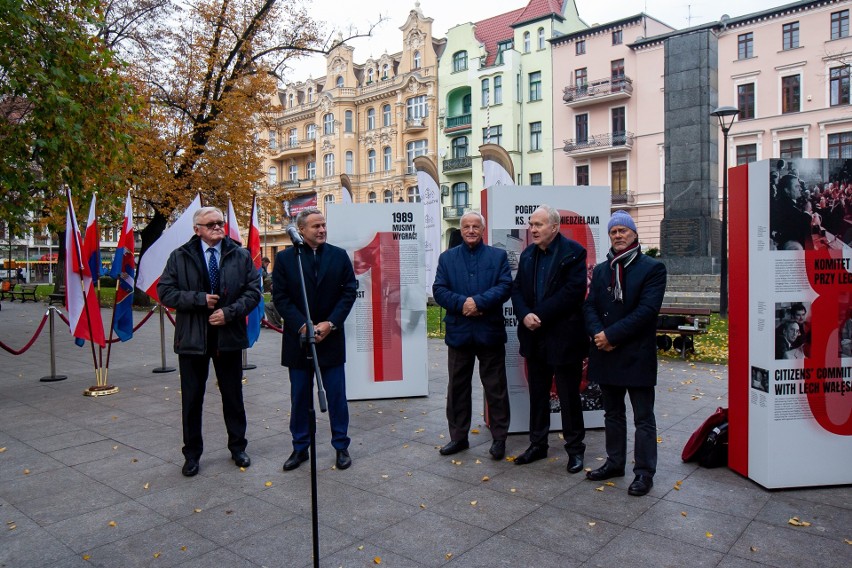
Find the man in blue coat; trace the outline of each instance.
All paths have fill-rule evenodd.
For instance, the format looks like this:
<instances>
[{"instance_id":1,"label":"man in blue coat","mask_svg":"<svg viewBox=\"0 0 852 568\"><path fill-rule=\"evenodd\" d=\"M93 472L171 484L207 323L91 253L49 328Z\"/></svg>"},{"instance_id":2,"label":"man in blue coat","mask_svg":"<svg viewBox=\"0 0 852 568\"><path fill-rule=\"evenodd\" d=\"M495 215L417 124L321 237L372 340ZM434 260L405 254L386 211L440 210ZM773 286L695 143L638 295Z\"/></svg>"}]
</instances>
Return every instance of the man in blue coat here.
<instances>
[{"instance_id":1,"label":"man in blue coat","mask_svg":"<svg viewBox=\"0 0 852 568\"><path fill-rule=\"evenodd\" d=\"M656 423L654 413L655 388L657 376L656 326L665 291L667 272L664 264L642 254L634 221L625 211L615 211L607 225L612 246L605 261L595 267L588 297L584 306L586 328L595 343L590 349L588 372L590 380L600 384L603 395L607 460L602 467L587 473L587 479L598 481L624 475L626 462L626 419L625 394L629 395L633 410L635 427L634 471L635 477L628 490L630 495L639 496L647 494L652 489L657 460Z\"/></svg>"},{"instance_id":2,"label":"man in blue coat","mask_svg":"<svg viewBox=\"0 0 852 568\"><path fill-rule=\"evenodd\" d=\"M448 362L449 384L447 399L447 415L451 441L440 449L440 455L452 455L469 447L468 432L470 428L472 411L471 395L474 364L478 358L480 376L488 409L489 426L492 436L491 455L496 461L505 457L505 444L510 419L505 360L505 344L507 340L503 315L503 304L509 298L512 280L506 252L482 243L485 224L483 216L476 212L468 212L462 217L460 225L463 243L440 254L433 290L435 301L446 310L446 328L445 341L448 347Z\"/></svg>"},{"instance_id":3,"label":"man in blue coat","mask_svg":"<svg viewBox=\"0 0 852 568\"><path fill-rule=\"evenodd\" d=\"M297 215L296 225L304 241L302 255L305 281L311 318L314 323L316 350L327 395L329 418L332 435L331 442L336 451L336 467L342 471L350 466L348 427L349 417L345 385L345 342L343 325L354 303L357 289L353 266L346 251L326 243L326 220L318 208L306 208ZM283 320L282 349L282 365L288 367L291 386L291 406L290 429L293 439L293 451L282 467L286 471L293 470L309 458L309 411L313 402L313 386L314 366L300 337L305 334L307 318L305 311L298 265L299 259L293 246L277 254L273 272L273 301Z\"/></svg>"},{"instance_id":4,"label":"man in blue coat","mask_svg":"<svg viewBox=\"0 0 852 568\"><path fill-rule=\"evenodd\" d=\"M513 461L519 466L547 457L550 425L550 392L555 380L560 404L565 449L569 456L567 471L575 474L583 469L585 429L579 388L582 377L582 362L588 350L588 341L583 322L582 307L587 288L586 250L578 243L559 234L560 216L557 210L547 205L540 205L529 218L530 234L533 242L521 254L512 293L512 301L517 319L520 354L526 359L530 402L530 447Z\"/></svg>"}]
</instances>

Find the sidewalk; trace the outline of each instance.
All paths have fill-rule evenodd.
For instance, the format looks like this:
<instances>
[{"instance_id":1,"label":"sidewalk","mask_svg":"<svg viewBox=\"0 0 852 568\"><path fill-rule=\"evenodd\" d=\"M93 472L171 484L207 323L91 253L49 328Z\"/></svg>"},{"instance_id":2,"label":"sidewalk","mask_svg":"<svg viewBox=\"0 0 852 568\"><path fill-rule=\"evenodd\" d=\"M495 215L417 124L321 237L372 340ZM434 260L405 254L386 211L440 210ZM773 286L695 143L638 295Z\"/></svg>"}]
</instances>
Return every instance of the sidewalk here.
<instances>
[{"instance_id":1,"label":"sidewalk","mask_svg":"<svg viewBox=\"0 0 852 568\"><path fill-rule=\"evenodd\" d=\"M335 471L326 415L320 415L317 444L321 566L459 567L706 567L811 566L847 568L852 559L852 487L768 491L725 468L708 470L680 462L680 451L691 433L717 406L727 406L727 367L662 361L657 397L659 468L651 494L641 498L627 496L631 473L609 486L565 473L566 456L556 435L551 436L550 458L527 466L490 460L488 429L475 419L470 451L442 458L436 449L448 441L444 409L447 379L445 347L441 341L429 340L430 396L421 398L351 402L352 469ZM267 329L247 357L258 368L244 373L251 467L241 472L230 459L215 378L209 380L204 421L205 451L197 478L182 477L180 398L178 373L154 374L161 361L158 320L154 316L128 344L114 344L108 381L121 389L118 394L94 399L81 395L95 381L90 347L76 348L64 324L57 319L57 373L70 377L62 382L42 383L37 379L50 374L47 327L32 349L19 357L0 351L0 567L291 567L312 566L309 466L285 474L280 467L292 449L288 430L289 384L280 363L280 335ZM0 341L19 349L30 339L47 308L45 304L3 302L0 318ZM603 458L603 430L588 432L586 466L599 467ZM506 447L511 456L528 446L526 435L512 435ZM171 348L172 325L166 320L167 364L178 366ZM790 467L815 467L796 463L796 448L790 448ZM806 527L787 524L793 515L812 524ZM475 406L481 407L481 386L477 386Z\"/></svg>"}]
</instances>

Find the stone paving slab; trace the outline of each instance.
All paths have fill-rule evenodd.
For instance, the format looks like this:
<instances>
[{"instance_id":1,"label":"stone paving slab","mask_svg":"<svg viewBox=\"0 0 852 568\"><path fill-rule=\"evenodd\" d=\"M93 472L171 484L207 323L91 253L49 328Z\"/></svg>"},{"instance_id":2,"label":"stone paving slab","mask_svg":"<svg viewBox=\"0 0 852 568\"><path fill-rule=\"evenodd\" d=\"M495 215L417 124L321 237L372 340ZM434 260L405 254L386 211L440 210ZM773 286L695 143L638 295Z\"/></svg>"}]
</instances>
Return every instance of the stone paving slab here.
<instances>
[{"instance_id":1,"label":"stone paving slab","mask_svg":"<svg viewBox=\"0 0 852 568\"><path fill-rule=\"evenodd\" d=\"M436 451L449 440L445 421L446 349L439 340L428 340L429 397L354 401L350 405L353 467L345 471L335 470L327 415L318 415L317 477L319 500L320 566L461 567L534 566L543 568L687 566L729 568L808 566L849 567L852 560L852 487L834 487L769 491L725 468L709 470L680 462L681 449L693 430L719 406L727 406L727 367L662 360L657 399L659 468L649 496L636 499L626 494L632 475L597 484L565 472L566 458L559 435L551 434L548 458L526 466L489 459L490 435L480 412L473 416L470 450L445 458ZM309 463L286 474L280 468L292 449L288 428L289 390L286 370L280 367L280 335L267 329L247 357L258 369L244 371L251 468L236 468L227 449L220 400L212 371L204 411L205 450L197 478L182 477L179 376L175 373L155 374L152 369L161 365L159 329L154 318L128 343L113 346L109 379L121 389L117 395L92 399L81 395L94 381L90 348L76 348L67 330L57 325L57 373L69 375L66 381L42 384L38 379L49 374L49 341L44 334L25 355L0 354L0 518L0 568L60 568L153 566L269 568L313 566ZM0 341L19 348L42 319L44 305L7 303L0 314ZM603 430L587 432L586 467L603 464ZM507 440L507 456L523 453L529 442L525 433ZM482 408L481 386L474 380L474 407ZM794 515L812 524L795 528L786 522ZM166 346L171 345L173 329L166 323ZM177 357L168 351L166 365L177 366Z\"/></svg>"}]
</instances>

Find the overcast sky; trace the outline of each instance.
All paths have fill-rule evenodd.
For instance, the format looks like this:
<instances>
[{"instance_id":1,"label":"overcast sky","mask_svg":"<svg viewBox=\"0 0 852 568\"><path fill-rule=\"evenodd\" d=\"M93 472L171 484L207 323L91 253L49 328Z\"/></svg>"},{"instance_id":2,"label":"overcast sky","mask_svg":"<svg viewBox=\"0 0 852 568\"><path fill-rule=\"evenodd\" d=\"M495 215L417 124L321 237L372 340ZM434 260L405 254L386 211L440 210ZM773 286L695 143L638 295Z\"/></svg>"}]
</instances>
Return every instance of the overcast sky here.
<instances>
[{"instance_id":1,"label":"overcast sky","mask_svg":"<svg viewBox=\"0 0 852 568\"><path fill-rule=\"evenodd\" d=\"M337 35L333 30L346 31L351 26L364 31L381 16L387 18L370 38L357 39L350 42L355 49L355 62L362 63L371 56L378 57L384 52L395 53L402 49L402 36L399 29L415 4L414 0L304 0L313 18L326 23L327 36ZM783 1L763 0L618 0L575 0L580 16L589 25L600 24L644 12L677 29L717 20L725 13L732 17L763 10L788 3ZM523 7L528 0L420 0L421 10L425 16L433 18L433 35L437 38L444 37L448 28L462 23L473 22ZM294 63L294 71L288 74L287 81L299 81L307 79L309 75L318 76L324 74L324 58L317 56Z\"/></svg>"}]
</instances>

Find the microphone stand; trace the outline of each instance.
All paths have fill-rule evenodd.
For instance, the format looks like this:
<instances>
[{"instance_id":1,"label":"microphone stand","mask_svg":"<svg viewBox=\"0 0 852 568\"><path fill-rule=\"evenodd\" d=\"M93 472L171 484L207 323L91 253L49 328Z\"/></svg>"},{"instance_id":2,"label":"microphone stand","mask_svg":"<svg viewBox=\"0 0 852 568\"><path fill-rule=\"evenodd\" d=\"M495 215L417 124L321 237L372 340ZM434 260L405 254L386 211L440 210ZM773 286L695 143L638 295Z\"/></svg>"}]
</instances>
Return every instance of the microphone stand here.
<instances>
[{"instance_id":1,"label":"microphone stand","mask_svg":"<svg viewBox=\"0 0 852 568\"><path fill-rule=\"evenodd\" d=\"M319 363L316 351L315 331L310 312L304 274L302 254L304 243L294 244L296 253L306 321L306 341L309 351L307 357L313 361L314 372L313 374L316 379L317 395L321 412L327 412L327 402ZM312 396L308 411L310 462L312 523L313 557L313 564L315 568L319 568L318 504L317 499L317 475L315 450L316 446L316 415Z\"/></svg>"}]
</instances>

